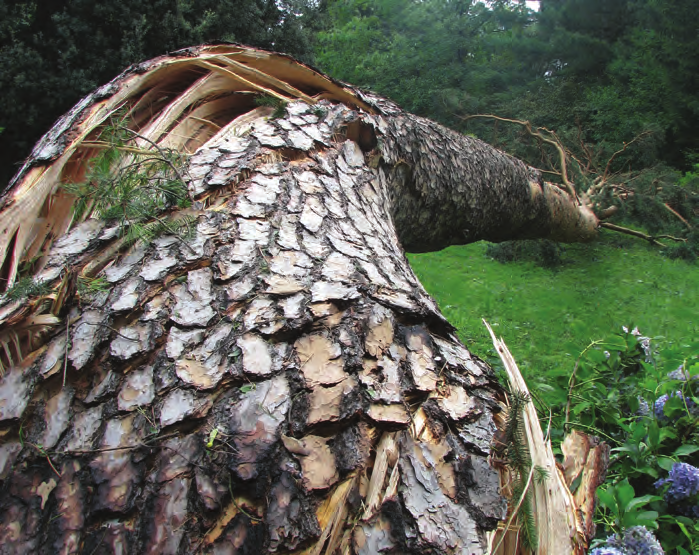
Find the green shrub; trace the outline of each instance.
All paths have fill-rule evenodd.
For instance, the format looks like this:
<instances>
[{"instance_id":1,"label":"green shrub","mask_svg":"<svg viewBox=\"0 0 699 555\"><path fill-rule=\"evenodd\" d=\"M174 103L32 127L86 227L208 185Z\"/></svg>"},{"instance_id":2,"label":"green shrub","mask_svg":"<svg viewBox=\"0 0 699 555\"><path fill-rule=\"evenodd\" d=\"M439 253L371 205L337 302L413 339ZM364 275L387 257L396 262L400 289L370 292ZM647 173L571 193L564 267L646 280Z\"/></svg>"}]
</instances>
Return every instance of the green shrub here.
<instances>
[{"instance_id":1,"label":"green shrub","mask_svg":"<svg viewBox=\"0 0 699 555\"><path fill-rule=\"evenodd\" d=\"M675 244L664 250L665 255L672 259L681 259L690 262L696 261L699 256L699 231L693 229L687 236L687 241L683 243Z\"/></svg>"},{"instance_id":2,"label":"green shrub","mask_svg":"<svg viewBox=\"0 0 699 555\"><path fill-rule=\"evenodd\" d=\"M543 239L539 240L528 240L508 241L497 244L488 244L486 255L501 263L516 262L532 262L539 266L546 268L554 268L559 266L564 263L562 255L565 249L561 244L548 240Z\"/></svg>"},{"instance_id":3,"label":"green shrub","mask_svg":"<svg viewBox=\"0 0 699 555\"><path fill-rule=\"evenodd\" d=\"M680 349L666 348L658 352L653 350L653 342L634 330L591 343L578 359L572 378L559 384L568 391L568 403L554 407L554 422L560 433L573 428L599 436L610 444L612 453L607 480L598 490L599 505L596 517L599 538L621 533L633 527L642 526L654 530L666 553L688 554L697 552L699 545L699 467L699 377L699 345L690 345Z\"/></svg>"}]
</instances>

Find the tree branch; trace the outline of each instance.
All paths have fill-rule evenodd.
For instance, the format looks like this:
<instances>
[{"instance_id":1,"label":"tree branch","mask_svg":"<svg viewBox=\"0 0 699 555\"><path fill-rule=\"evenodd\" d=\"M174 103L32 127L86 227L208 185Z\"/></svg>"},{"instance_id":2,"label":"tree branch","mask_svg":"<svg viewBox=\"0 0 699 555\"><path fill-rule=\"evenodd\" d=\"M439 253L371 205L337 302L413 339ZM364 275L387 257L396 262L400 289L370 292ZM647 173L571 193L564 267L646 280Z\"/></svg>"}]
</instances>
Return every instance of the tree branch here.
<instances>
[{"instance_id":1,"label":"tree branch","mask_svg":"<svg viewBox=\"0 0 699 555\"><path fill-rule=\"evenodd\" d=\"M673 214L688 227L689 231L693 229L693 226L683 217L676 211L666 203L663 203L664 207Z\"/></svg>"},{"instance_id":2,"label":"tree branch","mask_svg":"<svg viewBox=\"0 0 699 555\"><path fill-rule=\"evenodd\" d=\"M577 194L574 187L569 180L567 174L567 155L559 140L554 140L547 137L538 131L533 130L530 122L526 121L504 118L495 115L487 114L477 114L469 116L456 116L465 121L475 118L487 118L510 123L515 123L524 126L528 133L534 137L554 147L558 152L561 163L561 170L560 175L564 183L566 189L573 199L577 200ZM548 131L552 133L555 138L555 133Z\"/></svg>"},{"instance_id":3,"label":"tree branch","mask_svg":"<svg viewBox=\"0 0 699 555\"><path fill-rule=\"evenodd\" d=\"M608 176L609 170L612 163L616 156L624 152L629 145L642 138L651 134L651 131L644 131L638 135L628 142L624 142L623 148L617 151L612 155L608 161L603 174L602 178L602 182L606 181Z\"/></svg>"},{"instance_id":4,"label":"tree branch","mask_svg":"<svg viewBox=\"0 0 699 555\"><path fill-rule=\"evenodd\" d=\"M643 239L657 246L665 247L667 246L660 242L656 239L667 239L679 242L686 242L686 238L679 238L669 235L663 235L653 236L645 234L641 232L606 222L601 222L599 225L604 228L624 234L630 235L639 238Z\"/></svg>"}]
</instances>

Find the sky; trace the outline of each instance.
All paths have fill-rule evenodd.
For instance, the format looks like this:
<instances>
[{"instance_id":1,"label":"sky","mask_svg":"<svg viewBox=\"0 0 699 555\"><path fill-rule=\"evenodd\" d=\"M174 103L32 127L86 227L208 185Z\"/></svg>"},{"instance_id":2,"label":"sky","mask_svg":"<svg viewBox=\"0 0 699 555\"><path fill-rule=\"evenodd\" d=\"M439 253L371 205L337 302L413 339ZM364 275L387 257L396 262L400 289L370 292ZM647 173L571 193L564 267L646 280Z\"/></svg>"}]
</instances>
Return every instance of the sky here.
<instances>
[{"instance_id":1,"label":"sky","mask_svg":"<svg viewBox=\"0 0 699 555\"><path fill-rule=\"evenodd\" d=\"M528 0L526 3L529 8L533 10L538 11L539 5L539 0L531 1Z\"/></svg>"}]
</instances>

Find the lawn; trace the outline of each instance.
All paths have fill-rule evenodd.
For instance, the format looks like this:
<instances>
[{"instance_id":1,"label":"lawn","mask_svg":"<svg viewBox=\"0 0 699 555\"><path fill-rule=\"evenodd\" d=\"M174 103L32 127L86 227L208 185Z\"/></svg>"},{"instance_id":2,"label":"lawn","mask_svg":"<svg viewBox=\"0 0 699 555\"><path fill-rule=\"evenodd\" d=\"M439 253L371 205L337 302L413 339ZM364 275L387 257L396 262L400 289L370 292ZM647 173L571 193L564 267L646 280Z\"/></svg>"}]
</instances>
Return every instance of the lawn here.
<instances>
[{"instance_id":1,"label":"lawn","mask_svg":"<svg viewBox=\"0 0 699 555\"><path fill-rule=\"evenodd\" d=\"M590 342L620 331L621 325L635 325L646 335L656 338L656 343L670 349L685 347L699 339L699 266L694 263L669 259L643 242L607 234L599 242L589 245L567 245L563 257L564 263L555 269L542 268L531 262L500 263L486 256L487 243L449 248L439 252L409 256L412 267L426 288L435 298L446 317L458 328L461 338L474 354L494 362L492 343L480 319L485 318L509 346L531 388L551 404L561 400L560 385L572 371L577 357Z\"/></svg>"}]
</instances>

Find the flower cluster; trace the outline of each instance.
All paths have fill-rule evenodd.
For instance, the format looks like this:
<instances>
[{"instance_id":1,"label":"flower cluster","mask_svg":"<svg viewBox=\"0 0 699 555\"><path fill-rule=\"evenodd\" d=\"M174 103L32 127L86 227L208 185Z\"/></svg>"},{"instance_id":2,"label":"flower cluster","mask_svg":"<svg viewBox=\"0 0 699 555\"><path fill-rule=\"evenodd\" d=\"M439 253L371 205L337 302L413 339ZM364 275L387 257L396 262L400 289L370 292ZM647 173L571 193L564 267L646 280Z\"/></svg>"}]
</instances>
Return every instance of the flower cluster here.
<instances>
[{"instance_id":1,"label":"flower cluster","mask_svg":"<svg viewBox=\"0 0 699 555\"><path fill-rule=\"evenodd\" d=\"M668 478L659 480L655 483L655 487L659 488L669 483L670 486L665 493L665 500L669 503L678 503L696 495L699 491L699 469L687 463L674 463L672 469L670 470Z\"/></svg>"},{"instance_id":2,"label":"flower cluster","mask_svg":"<svg viewBox=\"0 0 699 555\"><path fill-rule=\"evenodd\" d=\"M648 416L650 413L650 408L648 403L643 397L639 396L637 398L639 403L639 407L635 414L638 416Z\"/></svg>"},{"instance_id":3,"label":"flower cluster","mask_svg":"<svg viewBox=\"0 0 699 555\"><path fill-rule=\"evenodd\" d=\"M667 377L672 380L677 380L685 382L689 380L690 378L689 372L684 369L684 365L680 365L677 369L668 373Z\"/></svg>"},{"instance_id":4,"label":"flower cluster","mask_svg":"<svg viewBox=\"0 0 699 555\"><path fill-rule=\"evenodd\" d=\"M590 551L588 555L625 555L625 553L616 548L612 547L608 547L599 547L594 549Z\"/></svg>"},{"instance_id":5,"label":"flower cluster","mask_svg":"<svg viewBox=\"0 0 699 555\"><path fill-rule=\"evenodd\" d=\"M665 394L659 397L656 401L654 405L654 413L656 417L661 420L665 418L664 409L665 403L672 397L678 397L683 400L684 400L690 412L694 413L694 409L696 409L696 404L690 399L684 397L681 391L676 391L668 395L669 394Z\"/></svg>"},{"instance_id":6,"label":"flower cluster","mask_svg":"<svg viewBox=\"0 0 699 555\"><path fill-rule=\"evenodd\" d=\"M648 530L645 526L634 526L625 530L622 537L616 534L608 539L608 545L619 548L624 553L639 555L664 555L664 551L661 545L652 532Z\"/></svg>"},{"instance_id":7,"label":"flower cluster","mask_svg":"<svg viewBox=\"0 0 699 555\"><path fill-rule=\"evenodd\" d=\"M664 406L668 399L670 395L664 394L657 399L654 405L654 411L656 418L660 419L664 418Z\"/></svg>"},{"instance_id":8,"label":"flower cluster","mask_svg":"<svg viewBox=\"0 0 699 555\"><path fill-rule=\"evenodd\" d=\"M589 555L664 555L664 551L661 545L652 533L644 526L635 526L625 530L622 536L616 534L607 538L605 546L598 547L590 551Z\"/></svg>"},{"instance_id":9,"label":"flower cluster","mask_svg":"<svg viewBox=\"0 0 699 555\"><path fill-rule=\"evenodd\" d=\"M626 333L630 333L637 338L638 341L645 355L645 361L649 364L652 360L651 339L641 334L640 330L636 327L630 332L626 326L622 326L622 330Z\"/></svg>"}]
</instances>

